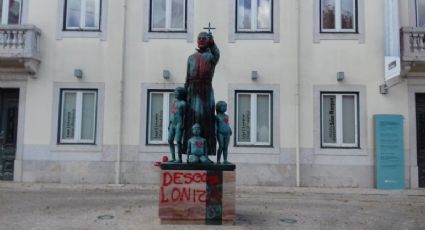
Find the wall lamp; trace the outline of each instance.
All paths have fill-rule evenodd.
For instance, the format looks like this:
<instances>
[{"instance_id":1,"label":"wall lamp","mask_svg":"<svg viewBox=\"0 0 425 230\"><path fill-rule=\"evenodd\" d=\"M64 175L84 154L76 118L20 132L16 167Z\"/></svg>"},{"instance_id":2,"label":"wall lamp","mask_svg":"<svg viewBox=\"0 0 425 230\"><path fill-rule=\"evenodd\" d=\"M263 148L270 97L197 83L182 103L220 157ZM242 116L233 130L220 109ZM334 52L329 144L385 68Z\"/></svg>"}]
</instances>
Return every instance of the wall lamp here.
<instances>
[{"instance_id":1,"label":"wall lamp","mask_svg":"<svg viewBox=\"0 0 425 230\"><path fill-rule=\"evenodd\" d=\"M345 76L345 72L337 72L337 81L338 81L340 82L344 80Z\"/></svg>"},{"instance_id":2,"label":"wall lamp","mask_svg":"<svg viewBox=\"0 0 425 230\"><path fill-rule=\"evenodd\" d=\"M83 75L83 71L80 69L74 69L74 76L79 79L82 79Z\"/></svg>"},{"instance_id":3,"label":"wall lamp","mask_svg":"<svg viewBox=\"0 0 425 230\"><path fill-rule=\"evenodd\" d=\"M258 71L251 71L251 78L253 81L257 81L258 79Z\"/></svg>"},{"instance_id":4,"label":"wall lamp","mask_svg":"<svg viewBox=\"0 0 425 230\"><path fill-rule=\"evenodd\" d=\"M171 76L171 74L169 70L163 70L163 77L165 80L169 80Z\"/></svg>"}]
</instances>

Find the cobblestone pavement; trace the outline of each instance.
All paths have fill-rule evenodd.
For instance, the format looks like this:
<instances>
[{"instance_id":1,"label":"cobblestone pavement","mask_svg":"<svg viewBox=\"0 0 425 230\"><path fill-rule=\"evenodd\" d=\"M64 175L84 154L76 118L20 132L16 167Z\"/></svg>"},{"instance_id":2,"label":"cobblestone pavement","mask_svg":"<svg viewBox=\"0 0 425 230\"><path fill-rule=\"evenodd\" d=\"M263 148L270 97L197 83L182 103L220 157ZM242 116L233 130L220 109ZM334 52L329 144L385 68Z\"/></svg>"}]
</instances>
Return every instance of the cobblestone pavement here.
<instances>
[{"instance_id":1,"label":"cobblestone pavement","mask_svg":"<svg viewBox=\"0 0 425 230\"><path fill-rule=\"evenodd\" d=\"M0 230L56 230L93 229L121 229L125 230L140 229L269 229L395 229L425 229L425 190L387 191L382 191L370 189L338 189L304 188L259 187L237 187L236 207L237 217L235 226L183 226L161 225L158 218L158 188L154 186L134 185L119 186L99 185L28 184L0 182Z\"/></svg>"}]
</instances>

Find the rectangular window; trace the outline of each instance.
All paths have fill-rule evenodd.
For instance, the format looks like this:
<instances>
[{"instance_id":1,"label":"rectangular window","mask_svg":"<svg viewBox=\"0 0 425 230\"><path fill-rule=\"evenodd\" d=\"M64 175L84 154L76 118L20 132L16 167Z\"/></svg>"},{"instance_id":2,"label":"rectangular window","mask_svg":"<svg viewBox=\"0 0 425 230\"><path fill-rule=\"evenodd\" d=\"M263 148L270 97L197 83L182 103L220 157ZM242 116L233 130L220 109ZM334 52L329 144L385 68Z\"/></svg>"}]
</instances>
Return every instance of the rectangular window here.
<instances>
[{"instance_id":1,"label":"rectangular window","mask_svg":"<svg viewBox=\"0 0 425 230\"><path fill-rule=\"evenodd\" d=\"M97 90L70 90L61 90L60 122L59 139L58 137L59 142L64 144L69 143L91 144L95 144L96 134L96 125L97 103Z\"/></svg>"},{"instance_id":2,"label":"rectangular window","mask_svg":"<svg viewBox=\"0 0 425 230\"><path fill-rule=\"evenodd\" d=\"M22 10L22 0L0 0L0 17L1 23L2 25L13 24L20 24L21 20Z\"/></svg>"},{"instance_id":3,"label":"rectangular window","mask_svg":"<svg viewBox=\"0 0 425 230\"><path fill-rule=\"evenodd\" d=\"M417 27L425 27L425 0L416 0L416 19Z\"/></svg>"},{"instance_id":4,"label":"rectangular window","mask_svg":"<svg viewBox=\"0 0 425 230\"><path fill-rule=\"evenodd\" d=\"M236 0L236 5L237 16L236 18L237 32L272 32L272 16L273 8L272 4L273 4L272 0Z\"/></svg>"},{"instance_id":5,"label":"rectangular window","mask_svg":"<svg viewBox=\"0 0 425 230\"><path fill-rule=\"evenodd\" d=\"M236 91L236 143L238 145L247 145L272 146L272 135L271 137L272 129L272 92L250 92Z\"/></svg>"},{"instance_id":6,"label":"rectangular window","mask_svg":"<svg viewBox=\"0 0 425 230\"><path fill-rule=\"evenodd\" d=\"M96 31L100 30L100 20L101 0L66 0L65 5L65 17L64 30L83 30Z\"/></svg>"},{"instance_id":7,"label":"rectangular window","mask_svg":"<svg viewBox=\"0 0 425 230\"><path fill-rule=\"evenodd\" d=\"M148 130L147 128L148 136L147 134L148 139L147 144L167 144L168 134L168 127L170 119L171 112L171 108L175 100L174 91L159 91L149 90L148 93L148 108L149 106L148 115Z\"/></svg>"},{"instance_id":8,"label":"rectangular window","mask_svg":"<svg viewBox=\"0 0 425 230\"><path fill-rule=\"evenodd\" d=\"M357 0L321 0L320 8L321 22L321 32L357 32Z\"/></svg>"},{"instance_id":9,"label":"rectangular window","mask_svg":"<svg viewBox=\"0 0 425 230\"><path fill-rule=\"evenodd\" d=\"M322 147L346 147L355 148L359 147L358 126L358 93L321 93L321 139Z\"/></svg>"},{"instance_id":10,"label":"rectangular window","mask_svg":"<svg viewBox=\"0 0 425 230\"><path fill-rule=\"evenodd\" d=\"M151 4L150 15L151 13L150 22L151 20L150 29L151 31L162 32L182 32L186 31L186 8L187 0L151 0Z\"/></svg>"}]
</instances>

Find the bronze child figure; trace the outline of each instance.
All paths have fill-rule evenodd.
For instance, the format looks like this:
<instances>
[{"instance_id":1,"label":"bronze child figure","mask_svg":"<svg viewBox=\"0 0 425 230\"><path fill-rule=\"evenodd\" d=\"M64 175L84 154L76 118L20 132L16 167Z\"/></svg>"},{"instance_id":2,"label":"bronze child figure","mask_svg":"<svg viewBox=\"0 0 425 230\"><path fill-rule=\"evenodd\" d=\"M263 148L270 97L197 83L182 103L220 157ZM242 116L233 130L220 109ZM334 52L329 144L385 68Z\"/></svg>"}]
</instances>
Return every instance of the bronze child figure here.
<instances>
[{"instance_id":1,"label":"bronze child figure","mask_svg":"<svg viewBox=\"0 0 425 230\"><path fill-rule=\"evenodd\" d=\"M185 117L186 101L185 103L186 92L183 87L177 87L174 92L176 100L174 102L171 108L171 112L170 121L168 129L169 134L168 137L168 141L170 148L171 158L170 162L182 163L182 150L183 142L182 144L184 124L183 126ZM177 144L178 159L176 162L175 154L175 150L174 139Z\"/></svg>"},{"instance_id":2,"label":"bronze child figure","mask_svg":"<svg viewBox=\"0 0 425 230\"><path fill-rule=\"evenodd\" d=\"M210 164L211 162L208 157L207 153L207 143L205 138L201 137L200 138L201 129L200 125L196 123L192 127L192 132L193 136L188 140L187 147L188 163L197 163Z\"/></svg>"},{"instance_id":3,"label":"bronze child figure","mask_svg":"<svg viewBox=\"0 0 425 230\"><path fill-rule=\"evenodd\" d=\"M224 163L225 164L230 164L227 160L228 152L228 147L230 139L231 134L232 136L232 131L229 125L229 118L227 114L224 113L227 111L227 106L226 102L222 101L218 101L216 105L216 135L219 146L219 147L217 151L217 163L220 164L221 156L223 153Z\"/></svg>"}]
</instances>

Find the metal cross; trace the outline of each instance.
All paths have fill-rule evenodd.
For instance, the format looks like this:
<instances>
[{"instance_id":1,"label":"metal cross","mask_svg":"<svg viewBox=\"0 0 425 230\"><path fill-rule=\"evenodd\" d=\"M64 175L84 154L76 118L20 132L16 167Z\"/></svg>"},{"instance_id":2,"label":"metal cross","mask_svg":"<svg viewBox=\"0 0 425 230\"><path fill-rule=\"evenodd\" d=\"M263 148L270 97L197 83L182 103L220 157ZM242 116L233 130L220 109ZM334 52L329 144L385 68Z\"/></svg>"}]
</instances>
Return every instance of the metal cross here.
<instances>
[{"instance_id":1,"label":"metal cross","mask_svg":"<svg viewBox=\"0 0 425 230\"><path fill-rule=\"evenodd\" d=\"M211 34L211 30L217 29L212 27L211 28L211 24L209 21L208 27L204 27L203 29L207 29L209 34L210 32Z\"/></svg>"}]
</instances>

